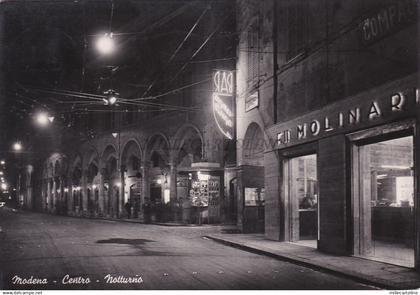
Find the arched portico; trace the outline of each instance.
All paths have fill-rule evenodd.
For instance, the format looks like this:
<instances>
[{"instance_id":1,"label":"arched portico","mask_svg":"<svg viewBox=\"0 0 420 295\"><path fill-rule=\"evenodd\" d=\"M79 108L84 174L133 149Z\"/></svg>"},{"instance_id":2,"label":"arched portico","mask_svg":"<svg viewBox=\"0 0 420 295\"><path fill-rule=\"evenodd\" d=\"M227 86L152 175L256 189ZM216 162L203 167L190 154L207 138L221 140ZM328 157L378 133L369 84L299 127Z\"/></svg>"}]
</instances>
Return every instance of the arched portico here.
<instances>
[{"instance_id":1,"label":"arched portico","mask_svg":"<svg viewBox=\"0 0 420 295\"><path fill-rule=\"evenodd\" d=\"M170 175L169 177L170 169L170 147L169 142L165 135L159 133L151 136L146 145L144 167L145 165L144 176L145 180L143 183L145 187L143 191L145 194L145 207L146 218L148 218L150 212L150 217L152 221L156 220L163 221L170 218L170 213L166 214L170 205Z\"/></svg>"},{"instance_id":2,"label":"arched portico","mask_svg":"<svg viewBox=\"0 0 420 295\"><path fill-rule=\"evenodd\" d=\"M104 181L104 190L105 212L107 216L115 217L115 218L119 216L122 210L121 191L121 177L119 173L118 164L118 155L116 150L113 145L108 145L105 149L102 156L103 173Z\"/></svg>"},{"instance_id":3,"label":"arched portico","mask_svg":"<svg viewBox=\"0 0 420 295\"><path fill-rule=\"evenodd\" d=\"M264 226L264 159L265 143L263 130L257 123L253 122L248 125L242 144L242 164L239 168L238 172L237 189L238 224L244 232L264 232Z\"/></svg>"},{"instance_id":4,"label":"arched portico","mask_svg":"<svg viewBox=\"0 0 420 295\"><path fill-rule=\"evenodd\" d=\"M124 146L121 157L121 161L123 169L123 179L122 183L124 195L124 215L130 218L143 218L141 208L144 203L143 184L143 178L144 172L142 168L142 154L140 146L136 140L130 139Z\"/></svg>"}]
</instances>

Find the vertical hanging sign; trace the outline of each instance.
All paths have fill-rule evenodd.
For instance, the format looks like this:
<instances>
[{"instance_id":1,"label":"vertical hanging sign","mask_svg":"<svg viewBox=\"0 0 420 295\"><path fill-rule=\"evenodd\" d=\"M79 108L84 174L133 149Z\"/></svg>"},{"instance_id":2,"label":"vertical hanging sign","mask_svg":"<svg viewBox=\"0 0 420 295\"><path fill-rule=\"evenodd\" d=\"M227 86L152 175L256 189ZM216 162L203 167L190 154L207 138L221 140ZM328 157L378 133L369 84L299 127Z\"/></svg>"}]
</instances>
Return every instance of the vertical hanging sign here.
<instances>
[{"instance_id":1,"label":"vertical hanging sign","mask_svg":"<svg viewBox=\"0 0 420 295\"><path fill-rule=\"evenodd\" d=\"M213 114L217 125L222 134L229 139L233 139L235 130L234 87L234 75L233 71L221 70L216 70L213 75Z\"/></svg>"}]
</instances>

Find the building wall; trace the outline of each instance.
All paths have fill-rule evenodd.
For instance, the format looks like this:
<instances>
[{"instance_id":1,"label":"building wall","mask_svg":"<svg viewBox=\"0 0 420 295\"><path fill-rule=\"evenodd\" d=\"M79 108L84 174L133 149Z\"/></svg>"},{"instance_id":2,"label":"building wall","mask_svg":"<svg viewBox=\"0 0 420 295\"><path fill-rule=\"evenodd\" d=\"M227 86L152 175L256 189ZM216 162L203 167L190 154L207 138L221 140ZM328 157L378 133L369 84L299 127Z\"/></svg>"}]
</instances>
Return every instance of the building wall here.
<instances>
[{"instance_id":1,"label":"building wall","mask_svg":"<svg viewBox=\"0 0 420 295\"><path fill-rule=\"evenodd\" d=\"M357 216L352 216L352 192L351 155L348 134L378 126L399 122L403 126L406 119L418 120L418 93L414 92L418 84L417 74L417 37L417 1L349 1L337 0L315 1L299 0L265 1L237 0L237 23L240 34L237 65L237 129L238 139L244 138L248 126L253 122L257 122L264 132L266 140L264 159L266 200L265 221L265 235L269 240L289 240L289 221L286 177L284 163L292 157L313 153L317 153L319 190L319 234L318 249L331 253L344 255L353 254L353 224ZM244 107L247 96L254 90L249 90L247 81L254 74L247 63L250 58L242 49L249 46L249 25L259 13L264 15L264 21L252 29L264 37L258 50L249 50L261 60L257 76L264 77L254 89L259 89L259 106L247 112ZM392 108L392 95L404 91L405 101L401 110ZM360 123L350 123L350 112L360 108ZM244 150L238 145L237 160L239 166L245 161ZM298 125L302 128L306 124L308 134L298 139ZM418 267L419 247L417 241L416 263ZM380 114L374 109L379 104ZM416 221L419 225L418 210L418 204ZM418 241L420 235L417 229L416 236ZM311 126L315 128L314 133L310 131ZM343 126L339 122L342 115Z\"/></svg>"},{"instance_id":2,"label":"building wall","mask_svg":"<svg viewBox=\"0 0 420 295\"><path fill-rule=\"evenodd\" d=\"M278 122L286 121L312 110L318 109L329 104L346 98L360 92L412 73L417 70L417 59L415 50L417 43L416 39L409 37L418 34L415 22L416 16L415 1L344 1L340 0L330 1L285 1L277 2L278 36L278 63L279 68L278 83ZM398 18L406 22L399 30L387 32L382 36L367 44L361 40L363 32L362 28L365 20L374 18L385 9L397 9ZM296 46L290 42L290 36L297 33L303 34L302 40L298 42L302 49L294 56L289 52ZM297 28L291 23L290 9L301 4L300 12L301 16L295 19L298 23Z\"/></svg>"},{"instance_id":3,"label":"building wall","mask_svg":"<svg viewBox=\"0 0 420 295\"><path fill-rule=\"evenodd\" d=\"M161 169L153 168L151 162L152 151L164 149L167 153L165 160L165 179L168 183L162 184L162 197L164 192L164 186L170 190L170 197L171 201L177 202L177 169L185 168L182 163L178 165L180 149L183 144L188 145L198 138L202 146L200 150L202 157L191 162L205 162L216 163L223 169L228 164L225 160L226 148L226 141L218 129L213 117L210 103L202 96L201 108L208 111L198 112L194 114L175 113L159 116L142 122L141 126L123 126L117 130L110 130L108 134L100 135L75 147L70 145L63 149L59 155L55 153L48 158L44 164L46 171L44 172L42 194L45 200L38 200L45 205L44 211L55 213L63 212L58 210L59 203L64 209L64 203L68 215L76 215L89 216L93 214L89 209L88 191L93 197L98 188L100 208L94 212L95 216L123 217L127 215L124 205L127 200L129 188L133 182L131 166L127 161L133 153L139 158L139 172L142 176L139 180L142 184L142 205L150 198L150 187L156 176L160 177ZM223 216L219 216L219 221L226 218L228 203L233 196L225 195L224 180L221 176L221 205ZM107 181L106 174L107 164L110 157L115 157L117 170ZM99 172L93 177L93 181L88 181L89 165L94 162ZM81 175L77 185L72 178L76 167L80 167ZM82 196L76 210L73 197L74 193ZM65 171L56 172L55 164L58 160ZM109 189L103 189L104 183L109 183ZM132 150L126 151L129 145L135 146ZM113 131L119 131L114 138ZM121 188L114 187L121 182ZM58 185L59 179L62 186ZM156 138L162 139L156 142Z\"/></svg>"}]
</instances>

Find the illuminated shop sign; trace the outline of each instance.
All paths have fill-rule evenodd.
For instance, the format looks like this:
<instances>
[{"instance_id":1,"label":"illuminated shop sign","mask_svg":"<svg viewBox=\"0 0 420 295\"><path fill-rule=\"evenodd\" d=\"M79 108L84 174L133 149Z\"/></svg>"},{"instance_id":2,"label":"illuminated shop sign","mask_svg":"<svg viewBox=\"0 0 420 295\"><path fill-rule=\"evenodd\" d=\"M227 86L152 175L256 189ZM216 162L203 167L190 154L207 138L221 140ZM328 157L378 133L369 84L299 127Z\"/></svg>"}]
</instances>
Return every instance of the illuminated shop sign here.
<instances>
[{"instance_id":1,"label":"illuminated shop sign","mask_svg":"<svg viewBox=\"0 0 420 295\"><path fill-rule=\"evenodd\" d=\"M401 29L410 24L416 23L418 10L416 0L398 0L374 12L374 13L363 19L359 26L360 30L362 43L366 45L370 44L388 35Z\"/></svg>"},{"instance_id":2,"label":"illuminated shop sign","mask_svg":"<svg viewBox=\"0 0 420 295\"><path fill-rule=\"evenodd\" d=\"M213 114L217 125L222 134L229 139L233 139L234 135L235 125L234 102L234 76L233 71L218 70L214 72L213 79Z\"/></svg>"},{"instance_id":3,"label":"illuminated shop sign","mask_svg":"<svg viewBox=\"0 0 420 295\"><path fill-rule=\"evenodd\" d=\"M362 127L378 120L394 116L399 113L408 112L420 106L419 90L415 88L402 92L398 92L373 100L362 100L356 105L350 106L346 109L341 109L336 106L332 106L321 111L314 112L285 124L280 128L280 132L276 132L277 136L276 141L278 148L324 136L349 130Z\"/></svg>"}]
</instances>

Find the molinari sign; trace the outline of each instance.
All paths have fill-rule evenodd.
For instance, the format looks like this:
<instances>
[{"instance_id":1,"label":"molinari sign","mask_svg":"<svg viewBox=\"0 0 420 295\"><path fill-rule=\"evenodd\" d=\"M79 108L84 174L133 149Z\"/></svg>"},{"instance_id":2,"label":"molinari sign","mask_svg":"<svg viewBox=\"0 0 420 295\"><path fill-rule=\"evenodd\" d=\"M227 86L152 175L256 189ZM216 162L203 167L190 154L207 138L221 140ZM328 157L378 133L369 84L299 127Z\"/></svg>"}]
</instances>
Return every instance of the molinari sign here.
<instances>
[{"instance_id":1,"label":"molinari sign","mask_svg":"<svg viewBox=\"0 0 420 295\"><path fill-rule=\"evenodd\" d=\"M351 99L343 103L337 103L319 111L315 111L286 123L281 124L274 126L271 132L275 132L277 149L313 140L317 138L340 133L347 132L377 124L383 123L389 120L395 120L402 116L409 116L416 112L420 105L419 96L419 90L416 88L411 88L403 91L395 92L373 99L369 100L362 96Z\"/></svg>"},{"instance_id":2,"label":"molinari sign","mask_svg":"<svg viewBox=\"0 0 420 295\"><path fill-rule=\"evenodd\" d=\"M233 97L234 93L234 76L233 71L218 70L213 73L213 114L217 125L222 134L229 139L233 139L234 135L235 126L234 103Z\"/></svg>"}]
</instances>

